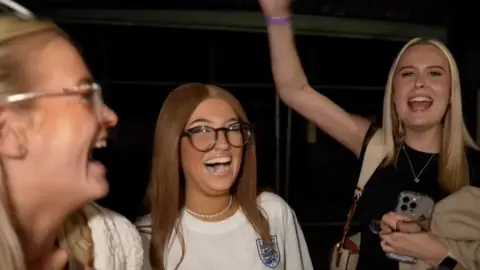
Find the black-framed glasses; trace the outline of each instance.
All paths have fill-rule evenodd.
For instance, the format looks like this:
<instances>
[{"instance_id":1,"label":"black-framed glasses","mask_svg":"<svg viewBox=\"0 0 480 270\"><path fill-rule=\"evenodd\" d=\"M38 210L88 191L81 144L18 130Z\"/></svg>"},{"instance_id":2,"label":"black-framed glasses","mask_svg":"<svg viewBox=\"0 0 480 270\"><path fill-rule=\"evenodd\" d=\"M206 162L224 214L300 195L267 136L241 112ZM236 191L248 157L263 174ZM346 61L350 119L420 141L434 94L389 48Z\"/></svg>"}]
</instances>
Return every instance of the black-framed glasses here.
<instances>
[{"instance_id":1,"label":"black-framed glasses","mask_svg":"<svg viewBox=\"0 0 480 270\"><path fill-rule=\"evenodd\" d=\"M95 82L87 83L81 84L77 86L69 88L64 88L59 91L51 92L27 92L9 95L5 96L0 102L2 104L8 105L39 98L50 97L59 97L77 95L81 96L85 100L91 105L92 111L94 113L98 120L101 120L103 116L103 110L104 104L102 96L102 90L100 85Z\"/></svg>"},{"instance_id":2,"label":"black-framed glasses","mask_svg":"<svg viewBox=\"0 0 480 270\"><path fill-rule=\"evenodd\" d=\"M186 130L182 133L182 137L188 137L191 144L196 150L203 152L207 152L213 149L218 141L219 133L221 132L225 135L226 140L231 146L236 147L241 147L247 144L250 139L252 134L251 127L248 123L236 122L225 127L215 128L208 126L203 125L194 127Z\"/></svg>"}]
</instances>

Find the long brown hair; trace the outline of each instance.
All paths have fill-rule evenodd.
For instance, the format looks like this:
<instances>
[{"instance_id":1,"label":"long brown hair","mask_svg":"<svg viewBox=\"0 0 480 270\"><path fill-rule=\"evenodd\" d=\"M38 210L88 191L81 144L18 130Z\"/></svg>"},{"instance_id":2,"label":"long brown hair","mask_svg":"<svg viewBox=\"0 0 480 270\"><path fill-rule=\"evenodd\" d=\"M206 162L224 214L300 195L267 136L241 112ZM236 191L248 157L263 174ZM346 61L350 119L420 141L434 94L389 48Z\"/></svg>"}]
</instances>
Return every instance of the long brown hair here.
<instances>
[{"instance_id":1,"label":"long brown hair","mask_svg":"<svg viewBox=\"0 0 480 270\"><path fill-rule=\"evenodd\" d=\"M183 177L179 157L179 148L180 136L183 131L188 120L196 108L202 101L213 98L224 100L234 109L240 120L249 123L246 114L238 100L231 94L225 90L216 86L193 83L179 86L171 92L164 103L157 120L155 132L152 171L148 191L148 198L151 206L152 226L152 237L150 247L150 261L153 269L165 270L165 255L174 233L182 245L182 256L176 267L182 262L185 251L185 246L179 220L185 202L183 186L181 182ZM269 224L267 219L257 204L257 186L256 149L253 135L249 142L245 147L242 165L239 177L236 182L236 188L232 191L242 210L260 237L266 242L270 242Z\"/></svg>"}]
</instances>

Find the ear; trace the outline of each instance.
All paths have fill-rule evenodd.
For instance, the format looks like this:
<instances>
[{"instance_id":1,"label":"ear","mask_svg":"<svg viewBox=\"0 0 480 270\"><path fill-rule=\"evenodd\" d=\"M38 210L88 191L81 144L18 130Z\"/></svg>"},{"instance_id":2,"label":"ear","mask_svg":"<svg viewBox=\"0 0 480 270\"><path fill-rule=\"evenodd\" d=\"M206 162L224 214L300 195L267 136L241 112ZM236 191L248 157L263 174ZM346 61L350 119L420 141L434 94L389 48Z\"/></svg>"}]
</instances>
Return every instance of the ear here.
<instances>
[{"instance_id":1,"label":"ear","mask_svg":"<svg viewBox=\"0 0 480 270\"><path fill-rule=\"evenodd\" d=\"M0 109L0 155L3 156L19 159L25 157L27 150L26 146L25 125L25 119L20 114L16 113L7 107L3 106Z\"/></svg>"}]
</instances>

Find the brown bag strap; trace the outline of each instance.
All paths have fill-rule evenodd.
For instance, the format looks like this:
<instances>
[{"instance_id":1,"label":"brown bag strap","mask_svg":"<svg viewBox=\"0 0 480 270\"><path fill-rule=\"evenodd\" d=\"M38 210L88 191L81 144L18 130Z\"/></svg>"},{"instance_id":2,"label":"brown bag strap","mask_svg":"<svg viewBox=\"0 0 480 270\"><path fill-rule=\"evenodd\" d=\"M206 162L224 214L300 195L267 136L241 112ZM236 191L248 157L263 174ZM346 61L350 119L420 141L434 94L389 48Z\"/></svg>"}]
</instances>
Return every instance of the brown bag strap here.
<instances>
[{"instance_id":1,"label":"brown bag strap","mask_svg":"<svg viewBox=\"0 0 480 270\"><path fill-rule=\"evenodd\" d=\"M355 191L352 204L349 211L347 216L347 220L344 226L343 235L342 239L340 243L340 247L343 247L347 238L348 232L350 231L352 220L356 210L359 200L362 195L364 186L366 185L368 181L375 171L385 158L385 150L384 144L383 133L382 129L373 130L372 126L367 133L365 141L367 145L364 153L364 157L359 177ZM370 139L368 138L369 134L372 134Z\"/></svg>"},{"instance_id":2,"label":"brown bag strap","mask_svg":"<svg viewBox=\"0 0 480 270\"><path fill-rule=\"evenodd\" d=\"M81 209L68 217L63 225L59 235L59 243L61 248L67 250L71 260L70 262L80 263L86 267L93 267L93 240L90 228L89 227L87 218Z\"/></svg>"}]
</instances>

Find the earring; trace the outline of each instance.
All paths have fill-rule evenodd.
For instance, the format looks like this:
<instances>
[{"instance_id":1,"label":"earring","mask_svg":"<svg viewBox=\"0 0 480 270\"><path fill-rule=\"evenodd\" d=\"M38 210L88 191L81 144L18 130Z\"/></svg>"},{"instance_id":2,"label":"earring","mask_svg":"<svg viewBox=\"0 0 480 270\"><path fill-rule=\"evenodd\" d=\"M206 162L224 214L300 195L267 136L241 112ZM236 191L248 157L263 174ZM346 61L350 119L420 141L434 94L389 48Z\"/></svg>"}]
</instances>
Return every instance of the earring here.
<instances>
[{"instance_id":1,"label":"earring","mask_svg":"<svg viewBox=\"0 0 480 270\"><path fill-rule=\"evenodd\" d=\"M21 144L18 148L18 153L19 157L24 157L27 153L28 152L26 147L22 145Z\"/></svg>"},{"instance_id":2,"label":"earring","mask_svg":"<svg viewBox=\"0 0 480 270\"><path fill-rule=\"evenodd\" d=\"M402 141L403 141L404 137L404 131L402 122L399 119L398 122L398 130L399 140Z\"/></svg>"}]
</instances>

